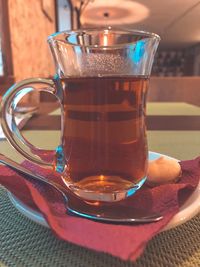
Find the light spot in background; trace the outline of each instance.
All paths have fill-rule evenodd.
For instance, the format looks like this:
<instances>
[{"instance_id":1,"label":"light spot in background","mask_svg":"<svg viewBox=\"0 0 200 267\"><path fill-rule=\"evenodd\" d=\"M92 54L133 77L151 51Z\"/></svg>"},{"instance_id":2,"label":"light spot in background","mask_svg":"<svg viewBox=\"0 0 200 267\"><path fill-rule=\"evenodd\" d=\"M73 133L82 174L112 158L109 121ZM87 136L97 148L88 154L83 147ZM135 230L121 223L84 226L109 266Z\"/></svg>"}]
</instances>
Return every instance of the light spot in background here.
<instances>
[{"instance_id":1,"label":"light spot in background","mask_svg":"<svg viewBox=\"0 0 200 267\"><path fill-rule=\"evenodd\" d=\"M100 25L98 26L107 25L116 25L131 24L142 21L148 17L150 12L150 10L143 4L139 3L135 1L127 0L114 0L110 1L104 0L95 0L95 1L89 4L83 13L81 17L81 22L84 26L84 24L89 25Z\"/></svg>"}]
</instances>

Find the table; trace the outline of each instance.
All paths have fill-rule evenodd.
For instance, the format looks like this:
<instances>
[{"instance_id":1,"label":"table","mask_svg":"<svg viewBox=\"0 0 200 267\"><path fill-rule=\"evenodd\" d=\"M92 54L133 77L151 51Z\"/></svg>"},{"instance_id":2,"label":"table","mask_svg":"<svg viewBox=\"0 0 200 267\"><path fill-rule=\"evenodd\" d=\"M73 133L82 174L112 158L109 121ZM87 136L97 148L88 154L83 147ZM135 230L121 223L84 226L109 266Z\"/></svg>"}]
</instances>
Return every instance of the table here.
<instances>
[{"instance_id":1,"label":"table","mask_svg":"<svg viewBox=\"0 0 200 267\"><path fill-rule=\"evenodd\" d=\"M149 243L144 253L135 263L125 262L104 253L99 253L59 240L47 229L35 223L24 217L14 208L8 198L6 191L0 187L0 266L53 266L88 267L92 266L101 267L105 266L122 267L131 267L135 266L147 267L184 266L182 267L200 266L200 215L198 215L187 223L169 231L161 233L152 239ZM148 138L150 150L166 154L181 159L190 159L199 155L200 147L200 108L186 103L149 103L147 110L149 115L147 119L148 125ZM57 110L48 114L37 116L31 119L24 129L24 135L36 145L45 148L53 148L59 143L59 111ZM0 152L20 161L23 159L8 145L6 141L1 141L1 147ZM48 122L51 117L51 132Z\"/></svg>"}]
</instances>

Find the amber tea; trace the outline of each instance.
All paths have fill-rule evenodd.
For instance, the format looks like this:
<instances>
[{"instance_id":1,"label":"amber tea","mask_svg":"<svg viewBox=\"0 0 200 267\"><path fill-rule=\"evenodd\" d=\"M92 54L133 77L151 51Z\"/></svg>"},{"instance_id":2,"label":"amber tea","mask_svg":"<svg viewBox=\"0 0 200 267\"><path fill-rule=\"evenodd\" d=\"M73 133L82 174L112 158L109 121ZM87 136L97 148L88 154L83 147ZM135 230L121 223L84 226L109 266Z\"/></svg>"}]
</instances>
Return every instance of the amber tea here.
<instances>
[{"instance_id":1,"label":"amber tea","mask_svg":"<svg viewBox=\"0 0 200 267\"><path fill-rule=\"evenodd\" d=\"M64 116L63 132L62 141L65 158L65 172L63 179L79 196L87 198L87 191L93 191L100 195L100 199L105 199L107 194L115 192L127 191L144 178L146 174L147 158L147 143L145 131L145 104L147 91L148 81L147 77L84 77L80 78L70 78L62 79L64 96L63 100Z\"/></svg>"}]
</instances>

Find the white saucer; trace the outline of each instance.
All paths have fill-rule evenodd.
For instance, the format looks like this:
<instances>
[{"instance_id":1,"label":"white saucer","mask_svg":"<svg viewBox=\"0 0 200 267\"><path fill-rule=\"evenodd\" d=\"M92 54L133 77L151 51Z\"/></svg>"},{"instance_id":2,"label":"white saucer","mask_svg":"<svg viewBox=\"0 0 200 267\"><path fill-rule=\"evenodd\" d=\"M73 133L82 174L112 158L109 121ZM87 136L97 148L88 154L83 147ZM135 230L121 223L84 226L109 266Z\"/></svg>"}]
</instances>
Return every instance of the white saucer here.
<instances>
[{"instance_id":1,"label":"white saucer","mask_svg":"<svg viewBox=\"0 0 200 267\"><path fill-rule=\"evenodd\" d=\"M175 227L180 225L186 222L192 218L200 212L200 182L199 184L195 190L185 203L181 206L180 210L172 219L168 224L163 230L163 231L168 230ZM10 199L13 204L17 209L20 212L25 216L31 220L37 223L46 227L49 227L48 223L47 223L42 214L30 208L23 203L13 195L9 192L8 191L8 195ZM169 157L155 152L149 152L149 159L152 160L157 158L161 156L164 156Z\"/></svg>"}]
</instances>

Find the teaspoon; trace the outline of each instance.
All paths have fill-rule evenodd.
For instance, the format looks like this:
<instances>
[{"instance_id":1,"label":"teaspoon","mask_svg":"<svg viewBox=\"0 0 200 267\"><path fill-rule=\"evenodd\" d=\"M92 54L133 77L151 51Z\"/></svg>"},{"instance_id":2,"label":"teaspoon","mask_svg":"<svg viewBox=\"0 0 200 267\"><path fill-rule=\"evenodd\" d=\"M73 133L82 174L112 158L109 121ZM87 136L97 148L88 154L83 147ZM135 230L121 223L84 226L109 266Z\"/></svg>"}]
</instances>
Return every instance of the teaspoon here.
<instances>
[{"instance_id":1,"label":"teaspoon","mask_svg":"<svg viewBox=\"0 0 200 267\"><path fill-rule=\"evenodd\" d=\"M44 176L37 174L32 171L25 168L19 164L2 154L0 154L0 162L12 169L23 176L26 180L30 181L33 179L49 185L61 194L67 211L72 214L102 222L121 223L146 223L155 222L160 220L164 217L158 213L145 214L145 212L133 210L132 211L131 207L127 207L127 211L123 206L122 212L118 209L113 209L112 205L110 206L95 207L91 205L87 204L79 199L76 198L69 193L66 193L67 190L61 185L51 180L51 181L47 180Z\"/></svg>"}]
</instances>

